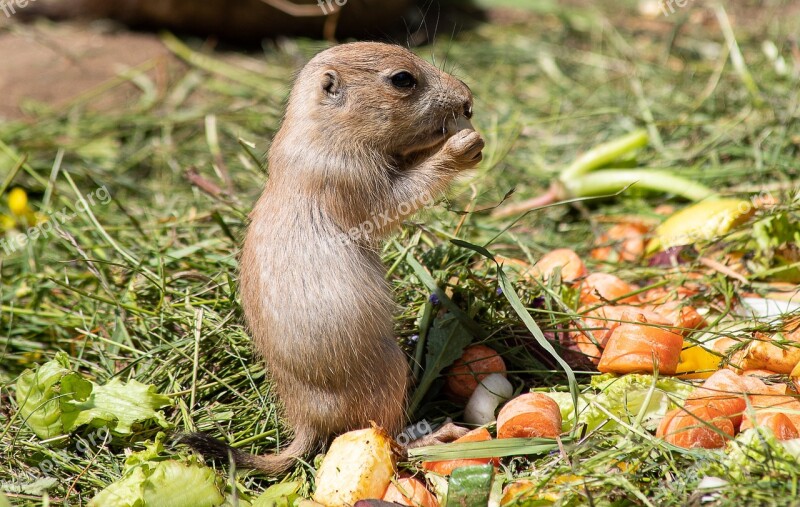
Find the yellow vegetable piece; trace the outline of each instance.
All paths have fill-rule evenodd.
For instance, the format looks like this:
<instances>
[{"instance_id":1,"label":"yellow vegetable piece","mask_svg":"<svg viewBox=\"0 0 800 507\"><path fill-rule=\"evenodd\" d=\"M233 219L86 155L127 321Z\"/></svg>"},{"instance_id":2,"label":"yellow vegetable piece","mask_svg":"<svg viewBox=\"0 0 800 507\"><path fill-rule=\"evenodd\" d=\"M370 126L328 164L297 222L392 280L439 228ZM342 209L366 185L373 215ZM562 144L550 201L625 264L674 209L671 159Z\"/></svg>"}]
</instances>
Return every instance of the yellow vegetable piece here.
<instances>
[{"instance_id":1,"label":"yellow vegetable piece","mask_svg":"<svg viewBox=\"0 0 800 507\"><path fill-rule=\"evenodd\" d=\"M700 346L694 345L690 342L684 341L684 348L680 354L680 360L675 374L682 379L705 379L711 376L720 367L721 357L712 353ZM697 373L685 373L687 372L699 372Z\"/></svg>"},{"instance_id":2,"label":"yellow vegetable piece","mask_svg":"<svg viewBox=\"0 0 800 507\"><path fill-rule=\"evenodd\" d=\"M326 507L340 507L351 506L360 500L382 498L395 472L395 463L393 449L394 442L383 430L374 427L367 429L348 432L336 438L324 458L317 473L316 488L313 499Z\"/></svg>"},{"instance_id":3,"label":"yellow vegetable piece","mask_svg":"<svg viewBox=\"0 0 800 507\"><path fill-rule=\"evenodd\" d=\"M28 206L28 197L26 192L22 188L16 187L10 191L8 195L8 205L10 210L14 215L21 216L28 214L30 210Z\"/></svg>"},{"instance_id":4,"label":"yellow vegetable piece","mask_svg":"<svg viewBox=\"0 0 800 507\"><path fill-rule=\"evenodd\" d=\"M673 247L691 244L700 241L709 241L726 233L752 216L756 209L752 202L738 199L715 199L703 201L685 208L675 213L656 228L654 237L648 245L647 252L652 253Z\"/></svg>"}]
</instances>

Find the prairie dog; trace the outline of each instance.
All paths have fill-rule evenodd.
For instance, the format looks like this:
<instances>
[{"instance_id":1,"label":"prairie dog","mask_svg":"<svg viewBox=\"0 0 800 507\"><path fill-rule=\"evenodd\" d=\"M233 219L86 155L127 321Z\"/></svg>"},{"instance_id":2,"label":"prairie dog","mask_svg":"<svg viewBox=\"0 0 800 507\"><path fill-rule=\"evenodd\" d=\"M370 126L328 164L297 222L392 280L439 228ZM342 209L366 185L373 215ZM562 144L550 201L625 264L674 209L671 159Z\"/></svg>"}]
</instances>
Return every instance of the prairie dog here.
<instances>
[{"instance_id":1,"label":"prairie dog","mask_svg":"<svg viewBox=\"0 0 800 507\"><path fill-rule=\"evenodd\" d=\"M223 444L196 433L183 440L205 454L227 456L229 451L238 465L274 474L285 472L297 459L326 443L331 436L377 423L392 434L404 426L408 370L408 361L396 342L393 327L393 298L375 245L406 218L443 191L459 172L473 167L481 160L484 141L473 129L458 130L472 115L472 95L467 85L401 47L381 43L359 42L335 46L316 55L299 73L291 93L283 122L268 153L269 179L253 210L240 261L240 292L246 320L258 353L263 357L295 439L282 453L257 456L227 449Z\"/></svg>"}]
</instances>

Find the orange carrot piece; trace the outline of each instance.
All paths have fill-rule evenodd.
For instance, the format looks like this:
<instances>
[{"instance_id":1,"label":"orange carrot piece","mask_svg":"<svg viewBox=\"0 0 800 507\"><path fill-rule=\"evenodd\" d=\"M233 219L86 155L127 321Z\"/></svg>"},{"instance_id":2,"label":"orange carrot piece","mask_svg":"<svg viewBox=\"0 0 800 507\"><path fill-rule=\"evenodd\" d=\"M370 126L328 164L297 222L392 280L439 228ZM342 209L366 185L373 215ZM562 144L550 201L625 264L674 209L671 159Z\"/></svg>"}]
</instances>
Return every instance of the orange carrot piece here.
<instances>
[{"instance_id":1,"label":"orange carrot piece","mask_svg":"<svg viewBox=\"0 0 800 507\"><path fill-rule=\"evenodd\" d=\"M650 230L647 226L640 223L631 222L629 223L620 223L613 226L604 234L597 239L596 244L603 245L592 250L591 257L598 260L615 262L620 260L625 261L634 261L640 258L644 252L646 241L645 234ZM614 243L609 246L608 243Z\"/></svg>"},{"instance_id":2,"label":"orange carrot piece","mask_svg":"<svg viewBox=\"0 0 800 507\"><path fill-rule=\"evenodd\" d=\"M606 345L613 331L626 320L630 319L634 322L638 322L639 315L644 316L648 322L667 325L667 321L657 314L642 308L625 305L618 306L604 306L590 310L581 319L583 323L581 326L575 325L579 330L571 332L570 337L580 351L590 359L595 365L599 362L602 350Z\"/></svg>"},{"instance_id":3,"label":"orange carrot piece","mask_svg":"<svg viewBox=\"0 0 800 507\"><path fill-rule=\"evenodd\" d=\"M497 432L498 438L530 437L539 437L554 438L561 434L562 419L560 410L556 402L546 395L539 393L527 393L511 400L501 409L497 419Z\"/></svg>"},{"instance_id":4,"label":"orange carrot piece","mask_svg":"<svg viewBox=\"0 0 800 507\"><path fill-rule=\"evenodd\" d=\"M754 395L765 395L780 394L780 388L774 388L765 384L761 379L755 376L742 376L728 369L723 369L716 372L703 383L700 387L690 394L687 400L687 406L711 405L731 419L734 428L739 428L742 420L742 415L746 408L745 394Z\"/></svg>"},{"instance_id":5,"label":"orange carrot piece","mask_svg":"<svg viewBox=\"0 0 800 507\"><path fill-rule=\"evenodd\" d=\"M499 466L499 458L466 458L464 459L458 459L442 461L430 461L422 463L422 468L439 474L448 476L457 468L474 465L483 465L492 462L495 466ZM476 442L493 440L487 428L479 428L469 432L460 438L454 441L455 443Z\"/></svg>"},{"instance_id":6,"label":"orange carrot piece","mask_svg":"<svg viewBox=\"0 0 800 507\"><path fill-rule=\"evenodd\" d=\"M658 371L663 374L672 375L676 373L683 342L682 336L662 328L648 325L647 319L640 315L637 324L622 324L614 330L602 354L598 367L599 371L605 373L616 373L620 374L642 372L653 373L657 362Z\"/></svg>"},{"instance_id":7,"label":"orange carrot piece","mask_svg":"<svg viewBox=\"0 0 800 507\"><path fill-rule=\"evenodd\" d=\"M769 393L765 394L748 396L753 409L756 413L760 412L773 413L783 413L794 424L795 428L800 429L800 400L790 395L779 395Z\"/></svg>"},{"instance_id":8,"label":"orange carrot piece","mask_svg":"<svg viewBox=\"0 0 800 507\"><path fill-rule=\"evenodd\" d=\"M414 478L401 478L390 484L383 496L382 500L405 506L422 507L439 507L439 503L437 499L426 487L422 482Z\"/></svg>"},{"instance_id":9,"label":"orange carrot piece","mask_svg":"<svg viewBox=\"0 0 800 507\"><path fill-rule=\"evenodd\" d=\"M653 305L658 305L674 301L685 301L689 298L699 293L699 286L694 285L690 286L685 285L681 285L676 287L672 286L661 286L650 289L642 293L640 297L641 301Z\"/></svg>"},{"instance_id":10,"label":"orange carrot piece","mask_svg":"<svg viewBox=\"0 0 800 507\"><path fill-rule=\"evenodd\" d=\"M585 265L579 256L572 249L556 249L542 256L532 269L533 276L548 279L557 268L560 268L562 281L567 282L572 282L585 275L587 271Z\"/></svg>"},{"instance_id":11,"label":"orange carrot piece","mask_svg":"<svg viewBox=\"0 0 800 507\"><path fill-rule=\"evenodd\" d=\"M447 379L448 390L459 398L468 399L483 379L490 374L498 373L506 377L506 366L501 356L492 348L482 345L473 345L466 348L461 356L450 369Z\"/></svg>"},{"instance_id":12,"label":"orange carrot piece","mask_svg":"<svg viewBox=\"0 0 800 507\"><path fill-rule=\"evenodd\" d=\"M798 438L800 434L794 424L788 416L779 412L772 412L759 410L755 412L755 423L749 413L745 413L741 426L741 431L755 427L765 427L770 429L778 440L786 440Z\"/></svg>"},{"instance_id":13,"label":"orange carrot piece","mask_svg":"<svg viewBox=\"0 0 800 507\"><path fill-rule=\"evenodd\" d=\"M581 282L580 291L580 302L584 305L590 305L610 301L620 303L636 303L640 301L639 296L632 293L639 289L635 286L628 283L613 275L606 273L594 273L589 275Z\"/></svg>"},{"instance_id":14,"label":"orange carrot piece","mask_svg":"<svg viewBox=\"0 0 800 507\"><path fill-rule=\"evenodd\" d=\"M656 434L664 438L666 442L682 448L703 448L710 449L723 447L728 439L734 437L734 428L729 418L711 406L698 406L684 409L676 409L663 419Z\"/></svg>"},{"instance_id":15,"label":"orange carrot piece","mask_svg":"<svg viewBox=\"0 0 800 507\"><path fill-rule=\"evenodd\" d=\"M648 306L647 308L661 316L671 325L676 328L676 332L687 333L691 330L701 327L705 324L705 320L697 311L694 307L685 305L680 301L671 301L661 304Z\"/></svg>"}]
</instances>

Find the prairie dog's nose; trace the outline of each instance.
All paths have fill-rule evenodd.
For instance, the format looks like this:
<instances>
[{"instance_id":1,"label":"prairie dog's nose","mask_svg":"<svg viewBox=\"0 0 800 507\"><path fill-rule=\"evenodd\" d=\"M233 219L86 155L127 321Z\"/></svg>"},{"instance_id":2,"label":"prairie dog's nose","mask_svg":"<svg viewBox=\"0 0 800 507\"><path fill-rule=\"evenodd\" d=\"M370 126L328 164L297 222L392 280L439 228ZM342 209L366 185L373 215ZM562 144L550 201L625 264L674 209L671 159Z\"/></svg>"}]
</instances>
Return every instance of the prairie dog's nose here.
<instances>
[{"instance_id":1,"label":"prairie dog's nose","mask_svg":"<svg viewBox=\"0 0 800 507\"><path fill-rule=\"evenodd\" d=\"M453 78L456 83L459 94L463 102L463 113L466 118L469 119L473 116L473 100L471 91L468 85L461 80Z\"/></svg>"},{"instance_id":2,"label":"prairie dog's nose","mask_svg":"<svg viewBox=\"0 0 800 507\"><path fill-rule=\"evenodd\" d=\"M471 119L471 118L473 114L473 106L472 99L470 98L464 102L464 110L463 108L464 115L467 119Z\"/></svg>"}]
</instances>

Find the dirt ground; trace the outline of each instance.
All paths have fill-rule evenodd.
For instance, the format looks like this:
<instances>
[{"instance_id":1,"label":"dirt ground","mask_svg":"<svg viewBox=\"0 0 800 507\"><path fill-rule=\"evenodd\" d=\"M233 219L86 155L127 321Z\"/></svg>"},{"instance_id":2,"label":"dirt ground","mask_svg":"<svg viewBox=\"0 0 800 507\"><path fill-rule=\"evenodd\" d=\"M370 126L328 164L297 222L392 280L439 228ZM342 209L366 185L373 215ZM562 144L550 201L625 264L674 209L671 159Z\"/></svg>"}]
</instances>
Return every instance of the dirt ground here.
<instances>
[{"instance_id":1,"label":"dirt ground","mask_svg":"<svg viewBox=\"0 0 800 507\"><path fill-rule=\"evenodd\" d=\"M33 101L55 108L63 107L72 100L108 82L126 70L144 65L150 67L149 74L157 85L162 85L169 74L167 67L180 64L162 44L156 35L134 33L109 29L100 25L58 24L41 23L34 25L11 25L9 30L0 32L0 118L24 118ZM127 83L101 96L91 107L101 109L124 103L133 93L135 85Z\"/></svg>"},{"instance_id":2,"label":"dirt ground","mask_svg":"<svg viewBox=\"0 0 800 507\"><path fill-rule=\"evenodd\" d=\"M162 44L157 34L130 31L109 22L80 23L39 21L29 24L20 23L13 19L0 16L0 119L34 119L33 111L38 107L62 108L77 98L107 84L126 70L142 66L148 69L148 74L159 87L166 86L173 67L182 65ZM736 27L754 33L776 16L787 20L800 15L800 1L793 5L771 2L738 1L725 5ZM640 0L635 11L605 10L615 21L643 31L658 31L674 29L661 15L663 0ZM89 101L90 108L103 109L124 105L136 90L133 83L127 82ZM504 8L487 11L487 20L499 24L518 22L523 16L536 14ZM716 25L711 11L696 9L692 15L708 19L709 25ZM570 0L570 4L585 4L587 0Z\"/></svg>"}]
</instances>

